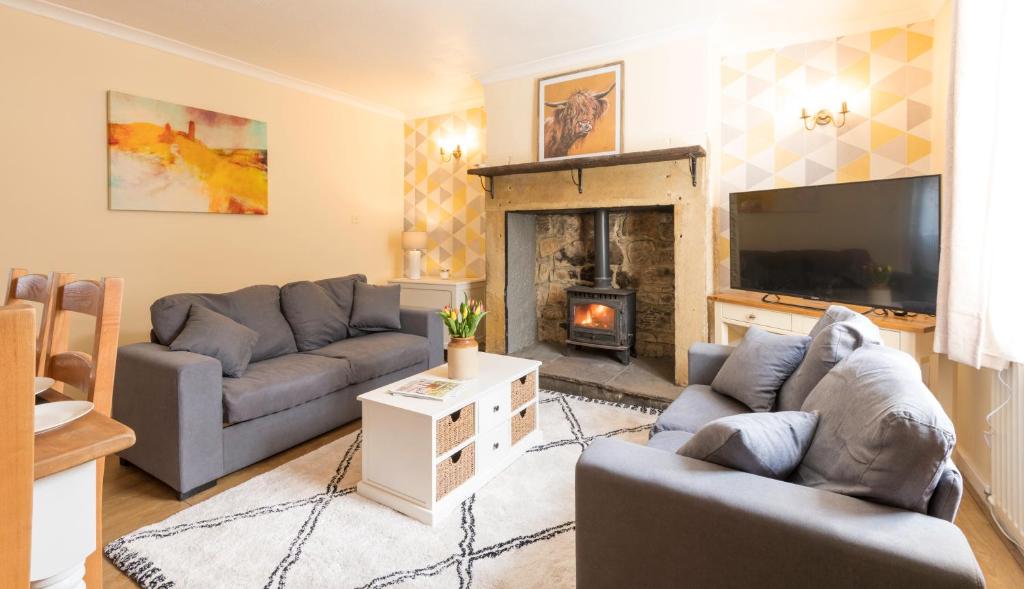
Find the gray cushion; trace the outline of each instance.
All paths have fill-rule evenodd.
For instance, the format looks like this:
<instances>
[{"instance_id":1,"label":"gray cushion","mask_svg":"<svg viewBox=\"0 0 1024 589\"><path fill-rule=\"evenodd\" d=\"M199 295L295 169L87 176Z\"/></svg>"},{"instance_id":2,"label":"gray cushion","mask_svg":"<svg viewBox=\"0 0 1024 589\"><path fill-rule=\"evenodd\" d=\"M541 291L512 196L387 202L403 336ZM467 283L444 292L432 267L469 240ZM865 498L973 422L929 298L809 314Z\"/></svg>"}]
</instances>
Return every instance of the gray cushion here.
<instances>
[{"instance_id":1,"label":"gray cushion","mask_svg":"<svg viewBox=\"0 0 1024 589\"><path fill-rule=\"evenodd\" d=\"M727 416L748 413L750 409L732 398L713 392L709 385L689 385L680 395L663 413L654 424L652 431L652 435L665 431L685 431L691 433L696 433L706 424L716 419Z\"/></svg>"},{"instance_id":2,"label":"gray cushion","mask_svg":"<svg viewBox=\"0 0 1024 589\"><path fill-rule=\"evenodd\" d=\"M252 354L252 362L296 352L297 348L292 331L280 309L280 288L272 285L258 285L223 294L176 294L163 297L154 302L151 307L151 318L156 342L167 346L174 340L184 327L190 307L194 304L219 313L257 332L259 337Z\"/></svg>"},{"instance_id":3,"label":"gray cushion","mask_svg":"<svg viewBox=\"0 0 1024 589\"><path fill-rule=\"evenodd\" d=\"M684 444L694 436L693 433L681 431L663 431L652 436L646 446L671 452L675 452L681 448Z\"/></svg>"},{"instance_id":4,"label":"gray cushion","mask_svg":"<svg viewBox=\"0 0 1024 589\"><path fill-rule=\"evenodd\" d=\"M313 350L348 337L348 315L332 298L326 289L319 284L307 281L289 283L281 288L281 305L283 313L294 333L297 347L299 351Z\"/></svg>"},{"instance_id":5,"label":"gray cushion","mask_svg":"<svg viewBox=\"0 0 1024 589\"><path fill-rule=\"evenodd\" d=\"M344 276L316 281L316 284L322 287L341 310L347 323L350 323L354 297L354 290L356 282L366 283L366 276L362 274L353 274ZM351 336L362 334L350 325L348 326L348 335Z\"/></svg>"},{"instance_id":6,"label":"gray cushion","mask_svg":"<svg viewBox=\"0 0 1024 589\"><path fill-rule=\"evenodd\" d=\"M833 306L818 322L828 322L824 327L819 329L818 325L811 331L817 334L813 338L803 359L796 371L789 377L779 391L776 410L781 411L795 411L801 409L804 401L814 387L832 368L856 349L867 343L881 344L881 335L877 326L864 316L841 307ZM848 318L838 321L833 321L829 313L834 309L844 309L851 314Z\"/></svg>"},{"instance_id":7,"label":"gray cushion","mask_svg":"<svg viewBox=\"0 0 1024 589\"><path fill-rule=\"evenodd\" d=\"M239 377L246 369L249 364L254 347L259 337L258 333L236 322L225 316L198 305L192 305L185 326L169 347L173 351L188 351L215 358L220 361L224 376Z\"/></svg>"},{"instance_id":8,"label":"gray cushion","mask_svg":"<svg viewBox=\"0 0 1024 589\"><path fill-rule=\"evenodd\" d=\"M811 338L807 336L773 334L755 327L750 327L742 340L724 363L710 386L715 392L730 396L757 412L772 411L779 389L801 362Z\"/></svg>"},{"instance_id":9,"label":"gray cushion","mask_svg":"<svg viewBox=\"0 0 1024 589\"><path fill-rule=\"evenodd\" d=\"M722 418L708 424L698 432L678 450L678 454L761 476L777 479L786 479L800 463L813 437L817 422L817 414L797 411L784 411L771 413L753 413Z\"/></svg>"},{"instance_id":10,"label":"gray cushion","mask_svg":"<svg viewBox=\"0 0 1024 589\"><path fill-rule=\"evenodd\" d=\"M381 332L348 339L334 343L319 349L307 352L312 355L347 359L351 366L351 383L356 384L418 364L427 362L429 354L428 340L424 337L400 332Z\"/></svg>"},{"instance_id":11,"label":"gray cushion","mask_svg":"<svg viewBox=\"0 0 1024 589\"><path fill-rule=\"evenodd\" d=\"M810 448L792 480L800 484L867 499L927 514L928 504L955 443L954 427L933 395L922 383L919 365L908 354L876 344L868 344L856 350L827 374L810 394L804 404L804 410L819 412L819 424Z\"/></svg>"},{"instance_id":12,"label":"gray cushion","mask_svg":"<svg viewBox=\"0 0 1024 589\"><path fill-rule=\"evenodd\" d=\"M290 354L250 364L249 369L239 378L224 378L223 383L223 397L225 421L230 424L242 422L294 407L344 388L350 384L350 368L347 360L304 354Z\"/></svg>"},{"instance_id":13,"label":"gray cushion","mask_svg":"<svg viewBox=\"0 0 1024 589\"><path fill-rule=\"evenodd\" d=\"M397 330L401 328L400 313L400 297L401 289L400 285L392 285L380 286L357 282L355 286L353 307L350 324L356 329L366 332Z\"/></svg>"},{"instance_id":14,"label":"gray cushion","mask_svg":"<svg viewBox=\"0 0 1024 589\"><path fill-rule=\"evenodd\" d=\"M928 514L948 521L953 522L957 514L963 493L963 481L960 473L953 463L951 459L948 459L928 505Z\"/></svg>"},{"instance_id":15,"label":"gray cushion","mask_svg":"<svg viewBox=\"0 0 1024 589\"><path fill-rule=\"evenodd\" d=\"M812 338L816 337L819 333L831 325L843 321L848 321L862 315L846 307L839 305L830 305L812 328L808 335Z\"/></svg>"}]
</instances>

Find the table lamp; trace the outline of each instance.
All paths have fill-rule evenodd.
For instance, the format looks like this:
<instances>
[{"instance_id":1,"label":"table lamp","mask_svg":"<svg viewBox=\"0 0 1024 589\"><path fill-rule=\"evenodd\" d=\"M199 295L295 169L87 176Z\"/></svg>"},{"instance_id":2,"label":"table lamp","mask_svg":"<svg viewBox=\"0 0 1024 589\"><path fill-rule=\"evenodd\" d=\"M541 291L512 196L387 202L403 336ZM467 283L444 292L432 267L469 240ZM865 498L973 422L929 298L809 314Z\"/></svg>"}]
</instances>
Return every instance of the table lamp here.
<instances>
[{"instance_id":1,"label":"table lamp","mask_svg":"<svg viewBox=\"0 0 1024 589\"><path fill-rule=\"evenodd\" d=\"M405 257L405 277L412 279L421 279L421 262L422 252L427 246L427 232L405 231L402 235L402 244L403 248L406 252Z\"/></svg>"}]
</instances>

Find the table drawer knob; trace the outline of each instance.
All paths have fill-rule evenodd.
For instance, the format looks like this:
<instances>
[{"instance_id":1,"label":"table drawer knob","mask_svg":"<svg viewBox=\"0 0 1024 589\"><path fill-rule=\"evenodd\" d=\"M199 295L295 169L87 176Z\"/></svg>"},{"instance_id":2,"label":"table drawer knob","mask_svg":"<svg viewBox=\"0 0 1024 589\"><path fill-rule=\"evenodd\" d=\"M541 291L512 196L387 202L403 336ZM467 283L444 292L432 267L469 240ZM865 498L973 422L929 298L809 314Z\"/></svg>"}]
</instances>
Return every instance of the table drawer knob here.
<instances>
[{"instance_id":1,"label":"table drawer knob","mask_svg":"<svg viewBox=\"0 0 1024 589\"><path fill-rule=\"evenodd\" d=\"M500 405L495 405L493 408L493 412L498 413L500 409Z\"/></svg>"},{"instance_id":2,"label":"table drawer knob","mask_svg":"<svg viewBox=\"0 0 1024 589\"><path fill-rule=\"evenodd\" d=\"M493 445L493 449L496 450L500 447L500 443L498 442L494 442Z\"/></svg>"},{"instance_id":3,"label":"table drawer knob","mask_svg":"<svg viewBox=\"0 0 1024 589\"><path fill-rule=\"evenodd\" d=\"M754 320L757 318L755 314L751 313L752 314L748 314L747 319L750 320Z\"/></svg>"}]
</instances>

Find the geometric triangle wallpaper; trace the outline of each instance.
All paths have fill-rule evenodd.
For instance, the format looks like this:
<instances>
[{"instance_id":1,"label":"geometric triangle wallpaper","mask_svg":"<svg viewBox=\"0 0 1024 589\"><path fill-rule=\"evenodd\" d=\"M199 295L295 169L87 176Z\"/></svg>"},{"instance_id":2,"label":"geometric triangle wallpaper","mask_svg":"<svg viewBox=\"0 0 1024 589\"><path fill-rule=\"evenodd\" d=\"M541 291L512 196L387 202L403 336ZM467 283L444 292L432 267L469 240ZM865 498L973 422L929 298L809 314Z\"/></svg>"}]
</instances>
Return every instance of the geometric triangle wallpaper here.
<instances>
[{"instance_id":1,"label":"geometric triangle wallpaper","mask_svg":"<svg viewBox=\"0 0 1024 589\"><path fill-rule=\"evenodd\" d=\"M932 76L933 66L933 21L727 57L721 61L721 120L720 188L714 212L716 288L729 287L729 196L731 192L912 176L931 173ZM812 114L823 108L837 112L844 99L850 112L843 127L820 126L808 132L799 117L802 107Z\"/></svg>"},{"instance_id":2,"label":"geometric triangle wallpaper","mask_svg":"<svg viewBox=\"0 0 1024 589\"><path fill-rule=\"evenodd\" d=\"M424 257L424 274L436 276L443 267L449 269L454 277L482 277L485 273L485 245L484 194L477 177L468 175L466 170L484 161L483 149L486 117L483 107L406 121L404 128L405 152L404 197L404 230L426 231L428 235L428 245ZM452 142L459 143L463 153L460 160L441 161L440 147Z\"/></svg>"}]
</instances>

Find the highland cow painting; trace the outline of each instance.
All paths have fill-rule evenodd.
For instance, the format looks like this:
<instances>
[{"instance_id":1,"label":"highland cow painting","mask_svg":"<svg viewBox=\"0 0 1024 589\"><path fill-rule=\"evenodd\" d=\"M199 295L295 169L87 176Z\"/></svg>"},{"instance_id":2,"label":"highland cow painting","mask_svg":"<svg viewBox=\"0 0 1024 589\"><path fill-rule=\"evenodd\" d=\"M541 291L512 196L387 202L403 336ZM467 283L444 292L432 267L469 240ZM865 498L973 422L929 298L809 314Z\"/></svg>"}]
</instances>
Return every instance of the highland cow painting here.
<instances>
[{"instance_id":1,"label":"highland cow painting","mask_svg":"<svg viewBox=\"0 0 1024 589\"><path fill-rule=\"evenodd\" d=\"M109 207L113 210L174 211L266 215L268 210L267 130L265 122L111 91L108 96Z\"/></svg>"},{"instance_id":2,"label":"highland cow painting","mask_svg":"<svg viewBox=\"0 0 1024 589\"><path fill-rule=\"evenodd\" d=\"M620 62L549 77L538 80L539 121L538 136L538 161L621 153L622 130L622 81L623 63Z\"/></svg>"}]
</instances>

